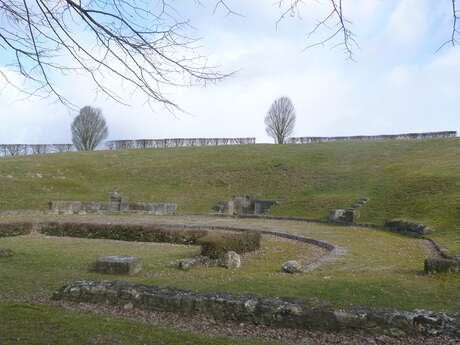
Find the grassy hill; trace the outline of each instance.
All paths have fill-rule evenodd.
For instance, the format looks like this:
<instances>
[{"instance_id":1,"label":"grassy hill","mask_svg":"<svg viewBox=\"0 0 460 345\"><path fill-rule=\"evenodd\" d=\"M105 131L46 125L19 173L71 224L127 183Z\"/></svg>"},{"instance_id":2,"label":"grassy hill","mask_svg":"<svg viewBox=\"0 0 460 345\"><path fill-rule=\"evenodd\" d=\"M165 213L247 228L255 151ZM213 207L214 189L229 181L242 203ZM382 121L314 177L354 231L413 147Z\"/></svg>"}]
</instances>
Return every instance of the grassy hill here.
<instances>
[{"instance_id":1,"label":"grassy hill","mask_svg":"<svg viewBox=\"0 0 460 345\"><path fill-rule=\"evenodd\" d=\"M207 211L218 201L228 199L233 195L254 194L259 197L279 200L281 204L273 210L273 214L326 218L330 208L347 207L363 195L372 199L361 211L361 221L382 224L385 219L397 217L424 223L438 230L433 237L449 248L460 253L460 138L420 141L337 142L308 145L262 145L139 150L57 154L42 156L0 158L0 180L1 192L0 209L45 209L48 200L106 200L108 192L116 188L133 201L177 201L181 213Z\"/></svg>"}]
</instances>

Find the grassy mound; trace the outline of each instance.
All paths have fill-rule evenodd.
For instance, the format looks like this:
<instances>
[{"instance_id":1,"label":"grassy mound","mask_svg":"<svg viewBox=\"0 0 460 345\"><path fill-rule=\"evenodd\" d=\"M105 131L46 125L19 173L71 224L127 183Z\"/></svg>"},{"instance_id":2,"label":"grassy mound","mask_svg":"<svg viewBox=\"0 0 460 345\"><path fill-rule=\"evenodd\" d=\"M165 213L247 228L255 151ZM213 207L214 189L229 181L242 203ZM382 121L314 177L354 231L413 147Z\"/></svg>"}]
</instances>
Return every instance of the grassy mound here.
<instances>
[{"instance_id":1,"label":"grassy mound","mask_svg":"<svg viewBox=\"0 0 460 345\"><path fill-rule=\"evenodd\" d=\"M278 200L281 204L272 210L273 214L321 218L327 218L329 209L348 207L361 197L370 197L370 202L360 210L362 222L370 222L382 225L386 219L396 218L423 223L437 230L432 236L453 251L460 253L460 138L419 141L390 141L325 143L310 145L256 145L225 147L208 147L58 154L43 156L0 159L0 183L2 187L1 209L44 209L48 200L106 200L108 192L118 187L131 201L173 201L178 203L180 212L210 211L215 202L228 199L233 195L254 194L259 197Z\"/></svg>"}]
</instances>

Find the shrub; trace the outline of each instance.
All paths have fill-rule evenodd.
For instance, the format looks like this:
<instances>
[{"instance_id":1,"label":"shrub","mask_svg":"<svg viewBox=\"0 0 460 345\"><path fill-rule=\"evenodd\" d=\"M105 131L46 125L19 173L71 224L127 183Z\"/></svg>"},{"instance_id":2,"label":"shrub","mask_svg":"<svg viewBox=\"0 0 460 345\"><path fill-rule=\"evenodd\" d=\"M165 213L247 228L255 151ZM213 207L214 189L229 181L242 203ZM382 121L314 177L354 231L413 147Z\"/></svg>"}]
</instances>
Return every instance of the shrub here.
<instances>
[{"instance_id":1,"label":"shrub","mask_svg":"<svg viewBox=\"0 0 460 345\"><path fill-rule=\"evenodd\" d=\"M96 239L107 239L140 242L159 242L183 244L196 244L198 239L207 235L208 231L197 229L167 228L155 225L110 224L84 223L78 223L68 222L66 223L53 222L40 225L40 232L46 235L53 236L61 236Z\"/></svg>"},{"instance_id":2,"label":"shrub","mask_svg":"<svg viewBox=\"0 0 460 345\"><path fill-rule=\"evenodd\" d=\"M7 237L16 236L27 235L31 233L33 226L33 224L29 222L15 222L13 223L1 223L0 226L0 237Z\"/></svg>"},{"instance_id":3,"label":"shrub","mask_svg":"<svg viewBox=\"0 0 460 345\"><path fill-rule=\"evenodd\" d=\"M247 231L245 232L230 234L209 235L198 240L198 244L201 244L202 249L201 251L201 255L216 259L222 258L227 251L233 251L240 254L248 252L254 251L260 248L261 234L257 232Z\"/></svg>"}]
</instances>

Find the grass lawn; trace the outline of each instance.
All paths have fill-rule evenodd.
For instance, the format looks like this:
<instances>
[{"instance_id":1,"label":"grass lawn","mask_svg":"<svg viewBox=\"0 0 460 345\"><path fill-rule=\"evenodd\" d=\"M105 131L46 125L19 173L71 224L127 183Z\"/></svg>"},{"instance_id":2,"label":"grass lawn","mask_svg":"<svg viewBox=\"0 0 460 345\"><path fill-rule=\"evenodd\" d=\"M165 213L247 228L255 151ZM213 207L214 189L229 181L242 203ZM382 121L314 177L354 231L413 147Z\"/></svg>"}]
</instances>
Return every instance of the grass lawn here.
<instances>
[{"instance_id":1,"label":"grass lawn","mask_svg":"<svg viewBox=\"0 0 460 345\"><path fill-rule=\"evenodd\" d=\"M423 223L437 230L431 236L452 254L460 255L460 138L438 140L326 143L311 145L256 145L225 147L209 147L56 154L43 156L0 158L1 209L45 209L49 200L106 200L108 193L116 188L132 201L170 201L178 203L180 213L208 212L215 203L235 195L253 194L261 198L276 199L281 203L272 210L273 214L325 219L330 209L349 207L358 197L369 196L370 202L362 208L360 221L382 225L387 218L401 218ZM408 310L416 308L453 312L460 310L460 275L451 274L427 276L422 274L423 260L428 253L421 241L389 232L293 222L179 216L175 217L135 217L135 221L229 225L280 230L328 241L346 250L346 254L336 261L325 264L312 272L299 275L287 275L280 272L281 263L290 259L310 260L320 255L317 249L303 244L265 239L261 253L244 257L242 270L231 271L220 268L195 268L188 272L178 271L171 262L199 253L198 247L47 237L36 235L0 239L0 247L12 248L18 254L10 258L0 258L0 344L264 344L253 340L246 341L202 336L127 320L94 315L34 304L34 300L48 298L54 290L68 281L84 279L119 279L87 272L89 264L99 255L139 255L145 268L141 274L126 279L135 282L175 287L203 292L214 291L300 298L306 300L316 297L337 305L352 304ZM119 216L108 220L121 222L134 220ZM94 216L88 218L104 221L108 219Z\"/></svg>"},{"instance_id":2,"label":"grass lawn","mask_svg":"<svg viewBox=\"0 0 460 345\"><path fill-rule=\"evenodd\" d=\"M142 243L48 237L36 235L0 239L0 247L9 247L18 254L11 258L2 259L0 269L1 284L0 293L1 300L28 300L37 297L47 297L67 281L85 279L116 279L120 277L100 275L88 272L88 266L99 255L139 255L142 259L144 266L142 274L125 279L135 282L202 291L222 291L240 294L251 293L266 296L292 297L307 300L316 297L339 305L352 304L407 309L422 308L447 311L457 311L460 307L460 275L444 275L426 276L422 274L424 257L428 254L421 241L389 232L329 226L296 222L256 220L240 220L204 217L135 217L136 221L149 222L228 225L281 230L327 241L346 249L346 255L336 261L325 264L313 272L300 275L288 275L280 272L281 264L289 259L308 260L320 255L317 248L300 243L264 239L262 251L257 255L249 255L243 259L242 269L233 271L220 268L209 268L197 267L188 272L180 271L171 262L199 253L199 247L164 244ZM129 217L92 217L75 218L117 222L130 221Z\"/></svg>"},{"instance_id":3,"label":"grass lawn","mask_svg":"<svg viewBox=\"0 0 460 345\"><path fill-rule=\"evenodd\" d=\"M199 335L167 328L158 327L134 321L93 315L81 312L63 310L55 307L40 305L16 304L9 304L2 302L0 306L0 344L5 345L21 344L34 345L47 345L51 344L68 345L74 344L85 345L179 345L226 345L230 344L243 345L275 345L280 343L262 341L251 339L234 339Z\"/></svg>"},{"instance_id":4,"label":"grass lawn","mask_svg":"<svg viewBox=\"0 0 460 345\"><path fill-rule=\"evenodd\" d=\"M273 214L325 218L330 208L345 208L364 195L372 200L361 211L361 221L382 224L388 218L402 218L424 223L436 229L435 239L455 254L460 254L460 138L420 141L392 141L325 143L310 145L256 145L221 147L206 147L55 154L43 156L0 158L0 183L2 190L0 209L45 209L48 200L106 200L108 192L116 188L133 201L173 201L179 204L179 212L208 212L217 201L227 200L233 195L251 194L280 201L280 205L273 210Z\"/></svg>"}]
</instances>

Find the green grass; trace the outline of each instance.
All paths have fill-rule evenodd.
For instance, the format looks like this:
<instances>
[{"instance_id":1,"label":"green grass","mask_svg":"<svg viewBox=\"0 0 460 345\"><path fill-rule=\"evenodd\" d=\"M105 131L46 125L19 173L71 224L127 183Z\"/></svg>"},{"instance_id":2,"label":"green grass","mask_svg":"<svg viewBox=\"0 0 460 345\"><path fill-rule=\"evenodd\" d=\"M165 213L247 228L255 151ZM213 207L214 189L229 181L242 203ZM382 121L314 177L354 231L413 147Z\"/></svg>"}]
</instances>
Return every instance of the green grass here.
<instances>
[{"instance_id":1,"label":"green grass","mask_svg":"<svg viewBox=\"0 0 460 345\"><path fill-rule=\"evenodd\" d=\"M190 273L178 270L177 265L180 259L199 255L201 247L155 243L141 243L104 240L51 237L37 235L16 237L0 238L0 248L10 248L17 254L10 258L0 258L0 276L2 280L0 287L0 296L5 299L32 300L38 298L49 298L53 292L67 281L86 279L120 279L119 276L102 275L89 272L89 268L98 256L113 255L133 255L142 257L143 271L135 276L121 278L135 282L159 285L179 286L186 289L191 288L203 291L218 291L230 280L237 282L237 287L231 291L240 293L244 291L244 285L250 280L267 282L270 275L282 276L280 272L281 265L291 258L302 260L308 260L322 253L315 248L301 243L277 241L270 238L262 240L262 249L257 255L249 254L243 257L243 268L237 272L216 267L193 269Z\"/></svg>"},{"instance_id":2,"label":"green grass","mask_svg":"<svg viewBox=\"0 0 460 345\"><path fill-rule=\"evenodd\" d=\"M194 223L204 222L215 225L226 225L281 230L327 241L346 249L346 255L337 261L323 265L313 272L297 275L288 275L280 272L281 264L290 259L310 260L320 254L316 248L300 243L264 239L261 252L256 255L250 254L243 258L242 268L238 270L228 270L216 267L198 267L186 272L178 270L173 263L182 258L191 256L199 253L199 247L177 245L47 237L35 235L0 239L0 247L12 248L18 254L14 257L1 259L0 274L2 281L0 288L0 299L13 301L32 300L38 297L48 298L53 291L68 281L84 279L120 279L115 276L106 276L88 272L89 265L100 255L139 255L142 259L144 268L141 274L123 279L134 282L187 289L204 292L228 292L238 294L252 293L263 296L291 297L305 300L319 298L337 305L353 304L404 309L424 308L433 310L454 311L460 309L460 275L443 275L427 276L423 274L423 260L427 253L419 240L383 231L370 230L281 221L219 219L200 217L161 217L157 222ZM129 221L129 217L94 217L90 218L108 221ZM136 216L136 221L153 221L148 217L140 219Z\"/></svg>"},{"instance_id":3,"label":"green grass","mask_svg":"<svg viewBox=\"0 0 460 345\"><path fill-rule=\"evenodd\" d=\"M173 201L178 203L180 213L209 211L217 201L227 200L233 195L255 194L259 197L279 200L281 205L273 210L273 214L299 216L325 219L330 208L346 207L362 196L370 197L371 201L361 211L361 221L382 224L387 218L402 218L424 223L438 230L433 237L454 253L460 253L460 138L419 141L390 141L327 143L308 145L257 145L226 147L209 147L58 154L36 157L0 158L0 183L2 187L1 209L45 209L48 200L106 200L108 192L116 188L133 201Z\"/></svg>"},{"instance_id":4,"label":"green grass","mask_svg":"<svg viewBox=\"0 0 460 345\"><path fill-rule=\"evenodd\" d=\"M232 339L223 337L201 336L187 332L154 326L124 319L97 316L80 312L68 311L53 307L41 305L15 304L9 304L1 303L0 308L0 344L5 345L21 344L36 345L46 345L50 344L69 345L73 344L84 345L178 345L226 345L230 344L245 345L281 344L273 342L270 343L252 339Z\"/></svg>"},{"instance_id":5,"label":"green grass","mask_svg":"<svg viewBox=\"0 0 460 345\"><path fill-rule=\"evenodd\" d=\"M432 237L453 254L460 254L460 138L443 140L327 143L311 145L260 145L225 147L212 147L56 154L44 156L0 158L1 209L45 209L49 200L106 200L108 192L116 188L132 201L172 201L178 203L180 213L208 212L217 201L228 200L231 196L251 194L280 202L272 214L326 219L329 209L347 207L360 197L367 196L372 200L361 209L361 221L381 225L389 218L401 218L427 224L437 230ZM86 279L116 279L111 276L101 276L88 272L88 265L99 255L121 254L142 256L144 273L127 279L135 282L203 291L220 291L309 299L315 296L338 305L353 304L404 309L422 308L452 312L460 309L460 276L454 274L422 275L423 258L428 254L417 240L388 232L277 221L177 217L160 218L160 222L222 224L283 230L331 242L346 249L346 257L323 266L311 273L288 276L279 272L280 264L289 259L308 259L318 254L301 244L265 242L261 255L246 257L241 270L229 271L219 268L195 268L188 272L179 271L170 265L172 261L198 253L197 247L29 236L0 239L0 247L10 247L18 253L13 258L0 258L0 344L218 344L263 344L252 340L242 341L200 336L165 328L159 328L137 322L63 310L47 306L28 305L36 298L48 298L53 291L69 280ZM131 221L125 217L114 217L118 221Z\"/></svg>"}]
</instances>

